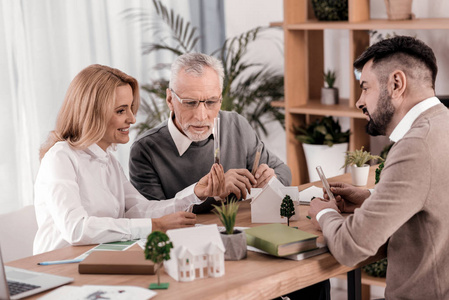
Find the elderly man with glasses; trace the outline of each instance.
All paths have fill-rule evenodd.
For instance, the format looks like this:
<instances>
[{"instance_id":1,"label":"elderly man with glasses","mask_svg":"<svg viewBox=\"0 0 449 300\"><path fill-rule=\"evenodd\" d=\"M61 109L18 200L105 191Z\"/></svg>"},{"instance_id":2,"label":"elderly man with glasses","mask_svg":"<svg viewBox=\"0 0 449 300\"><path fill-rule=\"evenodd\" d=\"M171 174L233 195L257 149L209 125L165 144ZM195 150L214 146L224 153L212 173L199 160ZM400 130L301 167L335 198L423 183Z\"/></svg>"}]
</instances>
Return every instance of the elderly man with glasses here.
<instances>
[{"instance_id":1,"label":"elderly man with glasses","mask_svg":"<svg viewBox=\"0 0 449 300\"><path fill-rule=\"evenodd\" d=\"M268 151L245 118L234 112L220 111L221 104L224 72L222 63L214 57L198 53L190 53L179 56L172 65L170 82L167 90L166 101L171 111L169 120L165 121L158 126L147 131L136 140L131 148L130 165L130 179L134 186L148 199L157 199L162 200L171 198L179 191L196 182L209 171L214 161L214 139L213 130L215 117L220 117L220 162L225 169L226 192L219 196L223 199L234 193L238 199L245 198L252 187L263 187L274 175L285 185L291 184L291 173L288 167L272 153ZM211 198L200 206L195 206L193 212L197 213L209 211L216 199ZM261 147L260 161L255 172L251 173L258 147Z\"/></svg>"}]
</instances>

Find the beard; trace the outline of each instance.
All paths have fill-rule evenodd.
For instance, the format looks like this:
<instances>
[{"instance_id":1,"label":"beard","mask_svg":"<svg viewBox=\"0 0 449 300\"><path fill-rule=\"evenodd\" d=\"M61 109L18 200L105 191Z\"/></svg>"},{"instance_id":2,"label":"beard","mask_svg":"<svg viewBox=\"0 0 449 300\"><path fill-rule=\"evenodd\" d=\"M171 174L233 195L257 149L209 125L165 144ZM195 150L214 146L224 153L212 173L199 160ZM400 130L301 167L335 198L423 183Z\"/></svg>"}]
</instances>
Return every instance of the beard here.
<instances>
[{"instance_id":1,"label":"beard","mask_svg":"<svg viewBox=\"0 0 449 300\"><path fill-rule=\"evenodd\" d=\"M212 128L213 128L212 124L206 123L203 123L199 124L186 124L182 129L185 134L188 138L194 142L197 142L202 141L208 138L212 133ZM202 132L198 132L194 130L192 125L197 126L208 126L207 130Z\"/></svg>"},{"instance_id":2,"label":"beard","mask_svg":"<svg viewBox=\"0 0 449 300\"><path fill-rule=\"evenodd\" d=\"M379 96L378 103L375 111L372 115L367 111L366 107L362 109L364 112L368 112L370 119L366 127L366 132L372 136L385 135L387 127L390 123L394 115L395 109L391 102L391 97L388 93L386 88L381 87L383 92Z\"/></svg>"}]
</instances>

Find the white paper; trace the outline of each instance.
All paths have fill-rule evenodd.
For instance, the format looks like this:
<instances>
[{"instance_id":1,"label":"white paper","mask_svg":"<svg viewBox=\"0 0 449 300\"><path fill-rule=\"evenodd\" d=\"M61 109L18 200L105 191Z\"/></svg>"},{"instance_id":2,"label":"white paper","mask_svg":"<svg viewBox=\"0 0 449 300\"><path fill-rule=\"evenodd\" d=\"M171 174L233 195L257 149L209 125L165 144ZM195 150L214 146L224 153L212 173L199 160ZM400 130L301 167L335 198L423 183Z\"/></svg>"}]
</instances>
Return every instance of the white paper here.
<instances>
[{"instance_id":1,"label":"white paper","mask_svg":"<svg viewBox=\"0 0 449 300\"><path fill-rule=\"evenodd\" d=\"M312 186L300 192L299 193L300 204L310 204L312 197L318 197L322 198L323 196L323 192L322 188L317 187L313 185Z\"/></svg>"},{"instance_id":2,"label":"white paper","mask_svg":"<svg viewBox=\"0 0 449 300\"><path fill-rule=\"evenodd\" d=\"M83 286L63 286L54 290L40 298L42 300L58 300L62 299L67 300L83 300L98 299L121 300L146 300L154 297L157 293L151 290L145 288L133 286L119 286L97 285L85 285Z\"/></svg>"}]
</instances>

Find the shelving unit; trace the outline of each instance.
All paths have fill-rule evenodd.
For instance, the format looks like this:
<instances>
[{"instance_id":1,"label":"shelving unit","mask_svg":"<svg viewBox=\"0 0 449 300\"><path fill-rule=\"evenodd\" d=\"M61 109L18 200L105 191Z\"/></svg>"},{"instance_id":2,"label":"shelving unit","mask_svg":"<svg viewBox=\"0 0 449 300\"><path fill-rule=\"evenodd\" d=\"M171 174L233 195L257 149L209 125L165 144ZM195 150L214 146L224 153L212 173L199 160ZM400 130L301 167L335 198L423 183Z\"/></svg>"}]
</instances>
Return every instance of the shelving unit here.
<instances>
[{"instance_id":1,"label":"shelving unit","mask_svg":"<svg viewBox=\"0 0 449 300\"><path fill-rule=\"evenodd\" d=\"M348 21L332 22L316 21L309 0L284 0L284 21L269 24L273 26L282 26L284 31L285 75L285 103L276 103L275 106L285 106L285 113L287 162L292 172L292 185L298 185L308 182L308 175L305 158L301 145L295 138L292 127L308 123L314 119L326 116L349 117L351 134L349 145L349 150L354 150L363 146L369 150L369 137L365 132L366 118L354 105L360 95L359 83L352 75L349 84L349 99L340 99L339 105L322 105L319 100L323 83L322 74L324 67L324 30L329 29L349 30L349 60L348 71L353 74L352 62L369 46L369 30L374 29L449 29L449 19L418 19L402 21L392 21L385 19L370 19L369 6L369 0L348 0Z\"/></svg>"}]
</instances>

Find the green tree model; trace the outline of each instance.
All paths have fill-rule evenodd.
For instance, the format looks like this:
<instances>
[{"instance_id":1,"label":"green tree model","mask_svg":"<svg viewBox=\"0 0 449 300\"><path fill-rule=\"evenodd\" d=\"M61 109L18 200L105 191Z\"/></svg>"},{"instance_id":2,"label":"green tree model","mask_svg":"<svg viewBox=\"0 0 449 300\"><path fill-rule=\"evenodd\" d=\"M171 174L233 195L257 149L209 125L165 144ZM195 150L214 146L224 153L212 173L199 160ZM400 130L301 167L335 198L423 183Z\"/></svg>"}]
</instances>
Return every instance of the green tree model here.
<instances>
[{"instance_id":1,"label":"green tree model","mask_svg":"<svg viewBox=\"0 0 449 300\"><path fill-rule=\"evenodd\" d=\"M290 196L288 195L286 195L283 199L281 204L280 211L280 215L287 218L287 223L289 227L289 220L294 214L295 216L295 210L293 202Z\"/></svg>"},{"instance_id":2,"label":"green tree model","mask_svg":"<svg viewBox=\"0 0 449 300\"><path fill-rule=\"evenodd\" d=\"M158 281L157 285L152 283L149 288L152 289L168 289L169 283L160 284L160 270L162 266L163 260L170 260L170 249L173 248L173 245L169 238L165 233L158 231L153 231L147 238L147 242L145 246L145 258L150 260L154 262L155 264Z\"/></svg>"}]
</instances>

